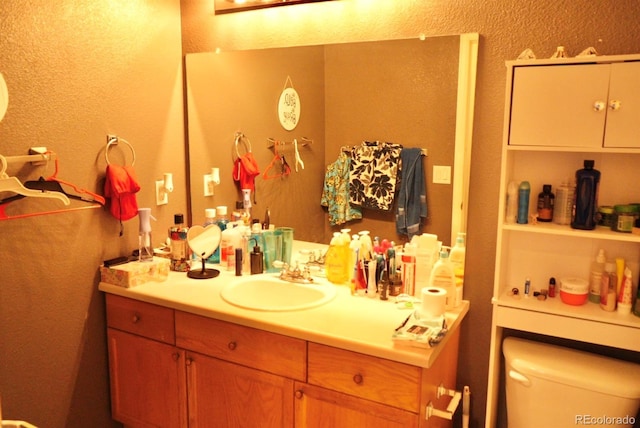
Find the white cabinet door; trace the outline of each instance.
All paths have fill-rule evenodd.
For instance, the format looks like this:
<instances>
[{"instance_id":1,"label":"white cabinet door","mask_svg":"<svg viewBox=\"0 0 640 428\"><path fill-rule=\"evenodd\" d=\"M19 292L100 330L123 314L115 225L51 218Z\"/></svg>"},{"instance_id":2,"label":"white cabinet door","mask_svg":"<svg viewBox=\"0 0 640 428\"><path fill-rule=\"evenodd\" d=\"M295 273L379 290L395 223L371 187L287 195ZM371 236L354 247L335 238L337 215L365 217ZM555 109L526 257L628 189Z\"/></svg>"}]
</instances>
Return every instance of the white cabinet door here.
<instances>
[{"instance_id":1,"label":"white cabinet door","mask_svg":"<svg viewBox=\"0 0 640 428\"><path fill-rule=\"evenodd\" d=\"M554 65L514 67L511 100L511 111L509 141L509 145L564 147L602 147L608 96L610 64L574 64L572 65ZM599 109L593 108L599 102Z\"/></svg>"},{"instance_id":2,"label":"white cabinet door","mask_svg":"<svg viewBox=\"0 0 640 428\"><path fill-rule=\"evenodd\" d=\"M604 147L640 147L640 62L624 62L611 64L611 74Z\"/></svg>"}]
</instances>

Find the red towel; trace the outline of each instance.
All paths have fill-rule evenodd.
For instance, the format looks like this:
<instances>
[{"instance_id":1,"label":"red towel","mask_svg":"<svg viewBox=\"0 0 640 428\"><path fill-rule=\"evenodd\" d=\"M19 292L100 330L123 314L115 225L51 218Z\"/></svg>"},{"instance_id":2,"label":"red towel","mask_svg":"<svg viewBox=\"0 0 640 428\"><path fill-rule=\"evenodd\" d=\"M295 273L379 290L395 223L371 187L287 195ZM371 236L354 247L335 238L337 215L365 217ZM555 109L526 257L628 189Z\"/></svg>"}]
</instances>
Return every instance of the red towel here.
<instances>
[{"instance_id":1,"label":"red towel","mask_svg":"<svg viewBox=\"0 0 640 428\"><path fill-rule=\"evenodd\" d=\"M110 199L110 213L117 219L121 221L129 220L138 214L138 206L135 193L139 191L140 187L135 176L135 172L132 166L123 166L108 164L106 171L106 178L104 190L105 197Z\"/></svg>"},{"instance_id":2,"label":"red towel","mask_svg":"<svg viewBox=\"0 0 640 428\"><path fill-rule=\"evenodd\" d=\"M255 190L255 177L260 174L259 168L256 161L251 152L248 152L234 160L233 175L234 180L240 184L240 189L250 189L253 193Z\"/></svg>"}]
</instances>

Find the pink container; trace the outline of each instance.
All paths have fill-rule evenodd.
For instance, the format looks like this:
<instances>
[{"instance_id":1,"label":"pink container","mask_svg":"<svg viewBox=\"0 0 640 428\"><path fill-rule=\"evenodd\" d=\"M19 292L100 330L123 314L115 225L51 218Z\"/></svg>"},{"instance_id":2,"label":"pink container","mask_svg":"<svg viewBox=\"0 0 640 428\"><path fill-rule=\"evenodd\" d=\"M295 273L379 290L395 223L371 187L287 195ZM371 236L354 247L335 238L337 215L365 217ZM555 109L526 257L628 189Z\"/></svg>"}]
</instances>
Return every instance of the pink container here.
<instances>
[{"instance_id":1,"label":"pink container","mask_svg":"<svg viewBox=\"0 0 640 428\"><path fill-rule=\"evenodd\" d=\"M565 278L561 279L560 290L560 296L563 303L576 306L582 305L588 301L589 284L587 280L580 278Z\"/></svg>"}]
</instances>

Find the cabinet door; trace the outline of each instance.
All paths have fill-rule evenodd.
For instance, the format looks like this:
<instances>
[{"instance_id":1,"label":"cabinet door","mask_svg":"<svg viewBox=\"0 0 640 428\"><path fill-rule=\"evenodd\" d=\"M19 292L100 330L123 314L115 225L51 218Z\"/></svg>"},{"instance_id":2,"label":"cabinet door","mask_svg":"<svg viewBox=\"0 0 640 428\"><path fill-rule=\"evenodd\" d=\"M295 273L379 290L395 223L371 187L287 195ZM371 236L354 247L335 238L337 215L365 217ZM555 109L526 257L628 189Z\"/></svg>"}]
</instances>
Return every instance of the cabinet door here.
<instances>
[{"instance_id":1,"label":"cabinet door","mask_svg":"<svg viewBox=\"0 0 640 428\"><path fill-rule=\"evenodd\" d=\"M130 427L165 427L170 428L187 426L184 352L172 346L114 329L108 328L109 363L112 409L113 418Z\"/></svg>"},{"instance_id":2,"label":"cabinet door","mask_svg":"<svg viewBox=\"0 0 640 428\"><path fill-rule=\"evenodd\" d=\"M513 87L511 97L511 118L509 136L509 145L569 147L602 147L603 142L610 68L610 64L573 64L575 65L515 66L513 73ZM601 103L601 109L593 109L596 102Z\"/></svg>"},{"instance_id":3,"label":"cabinet door","mask_svg":"<svg viewBox=\"0 0 640 428\"><path fill-rule=\"evenodd\" d=\"M640 61L638 62L626 62L612 64L606 129L604 146L609 147L631 147L640 148Z\"/></svg>"},{"instance_id":4,"label":"cabinet door","mask_svg":"<svg viewBox=\"0 0 640 428\"><path fill-rule=\"evenodd\" d=\"M295 428L351 428L355 427L386 428L418 428L418 415L414 413L349 395L340 393L323 388L301 383L296 383L295 402Z\"/></svg>"},{"instance_id":5,"label":"cabinet door","mask_svg":"<svg viewBox=\"0 0 640 428\"><path fill-rule=\"evenodd\" d=\"M188 352L187 357L187 375L190 428L220 427L237 428L251 427L270 428L293 428L293 380L199 354Z\"/></svg>"}]
</instances>

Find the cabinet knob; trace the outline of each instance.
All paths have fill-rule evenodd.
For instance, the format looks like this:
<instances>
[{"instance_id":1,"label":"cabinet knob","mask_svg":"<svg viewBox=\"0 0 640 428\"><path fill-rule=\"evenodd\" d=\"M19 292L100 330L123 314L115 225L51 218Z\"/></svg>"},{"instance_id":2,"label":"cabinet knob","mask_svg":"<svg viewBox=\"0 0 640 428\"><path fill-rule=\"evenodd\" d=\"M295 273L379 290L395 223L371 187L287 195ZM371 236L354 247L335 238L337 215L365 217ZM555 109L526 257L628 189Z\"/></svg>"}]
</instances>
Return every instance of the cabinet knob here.
<instances>
[{"instance_id":1,"label":"cabinet knob","mask_svg":"<svg viewBox=\"0 0 640 428\"><path fill-rule=\"evenodd\" d=\"M138 323L139 319L140 321L140 317L137 313L134 313L133 317L132 315L132 323Z\"/></svg>"},{"instance_id":2,"label":"cabinet knob","mask_svg":"<svg viewBox=\"0 0 640 428\"><path fill-rule=\"evenodd\" d=\"M172 358L174 361L178 361L180 357L180 353L178 352L176 352L172 354Z\"/></svg>"},{"instance_id":3,"label":"cabinet knob","mask_svg":"<svg viewBox=\"0 0 640 428\"><path fill-rule=\"evenodd\" d=\"M604 110L606 106L605 102L601 101L596 101L595 103L594 101L593 109L594 111L599 112Z\"/></svg>"},{"instance_id":4,"label":"cabinet knob","mask_svg":"<svg viewBox=\"0 0 640 428\"><path fill-rule=\"evenodd\" d=\"M193 362L193 359L189 357L187 358L186 358L185 362L186 366L191 366Z\"/></svg>"},{"instance_id":5,"label":"cabinet knob","mask_svg":"<svg viewBox=\"0 0 640 428\"><path fill-rule=\"evenodd\" d=\"M355 383L359 385L362 384L363 380L363 376L360 374L355 374L353 377L354 384Z\"/></svg>"},{"instance_id":6,"label":"cabinet knob","mask_svg":"<svg viewBox=\"0 0 640 428\"><path fill-rule=\"evenodd\" d=\"M228 349L232 350L232 351L236 349L237 345L238 344L234 341L232 341L228 343Z\"/></svg>"},{"instance_id":7,"label":"cabinet knob","mask_svg":"<svg viewBox=\"0 0 640 428\"><path fill-rule=\"evenodd\" d=\"M303 392L302 390L296 390L295 393L295 398L299 399L303 398L304 393Z\"/></svg>"},{"instance_id":8,"label":"cabinet knob","mask_svg":"<svg viewBox=\"0 0 640 428\"><path fill-rule=\"evenodd\" d=\"M616 111L620 109L621 107L621 102L618 100L610 100L609 104L609 108L613 111Z\"/></svg>"}]
</instances>

